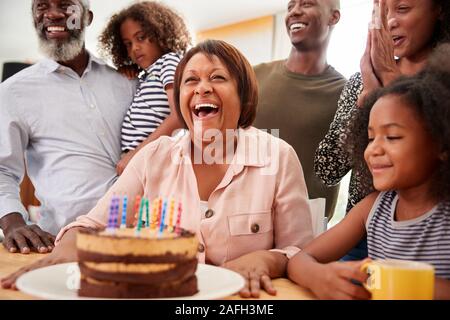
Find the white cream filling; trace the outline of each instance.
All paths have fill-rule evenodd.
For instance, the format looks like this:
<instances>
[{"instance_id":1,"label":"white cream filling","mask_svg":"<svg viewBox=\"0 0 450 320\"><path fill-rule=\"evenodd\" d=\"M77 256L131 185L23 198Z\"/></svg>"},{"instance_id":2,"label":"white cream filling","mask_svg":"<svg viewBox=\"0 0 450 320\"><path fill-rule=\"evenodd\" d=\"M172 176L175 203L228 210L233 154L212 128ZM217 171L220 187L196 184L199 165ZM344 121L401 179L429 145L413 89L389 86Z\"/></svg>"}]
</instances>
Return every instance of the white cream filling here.
<instances>
[{"instance_id":1,"label":"white cream filling","mask_svg":"<svg viewBox=\"0 0 450 320\"><path fill-rule=\"evenodd\" d=\"M169 270L175 268L176 264L161 264L139 263L128 264L120 263L104 263L84 262L85 265L90 269L102 272L111 273L141 273L146 274L144 273L160 272Z\"/></svg>"}]
</instances>

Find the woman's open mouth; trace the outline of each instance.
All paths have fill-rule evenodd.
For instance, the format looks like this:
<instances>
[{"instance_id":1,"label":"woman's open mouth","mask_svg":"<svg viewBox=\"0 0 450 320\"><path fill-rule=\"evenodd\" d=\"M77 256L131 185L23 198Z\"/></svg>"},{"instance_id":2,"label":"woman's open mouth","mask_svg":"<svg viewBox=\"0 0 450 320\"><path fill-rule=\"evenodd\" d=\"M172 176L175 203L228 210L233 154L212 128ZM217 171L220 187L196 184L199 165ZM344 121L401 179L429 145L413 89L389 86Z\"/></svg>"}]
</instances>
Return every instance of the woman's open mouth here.
<instances>
[{"instance_id":1,"label":"woman's open mouth","mask_svg":"<svg viewBox=\"0 0 450 320\"><path fill-rule=\"evenodd\" d=\"M400 46L404 42L406 38L403 36L393 36L392 38L394 45L394 47L396 47Z\"/></svg>"},{"instance_id":2,"label":"woman's open mouth","mask_svg":"<svg viewBox=\"0 0 450 320\"><path fill-rule=\"evenodd\" d=\"M196 117L197 118L201 120L209 119L210 118L215 116L219 111L219 106L209 103L204 103L202 104L198 104L194 106L193 112Z\"/></svg>"}]
</instances>

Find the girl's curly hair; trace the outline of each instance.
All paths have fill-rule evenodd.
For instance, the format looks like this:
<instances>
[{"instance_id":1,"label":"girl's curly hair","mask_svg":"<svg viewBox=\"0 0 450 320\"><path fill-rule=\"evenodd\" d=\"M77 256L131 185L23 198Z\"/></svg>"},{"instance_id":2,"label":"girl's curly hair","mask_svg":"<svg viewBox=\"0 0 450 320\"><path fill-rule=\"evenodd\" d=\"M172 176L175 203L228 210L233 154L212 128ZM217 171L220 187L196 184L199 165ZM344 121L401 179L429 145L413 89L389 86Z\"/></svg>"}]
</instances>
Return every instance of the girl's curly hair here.
<instances>
[{"instance_id":1,"label":"girl's curly hair","mask_svg":"<svg viewBox=\"0 0 450 320\"><path fill-rule=\"evenodd\" d=\"M450 42L450 1L446 0L434 0L435 4L441 8L441 14L437 23L434 36L433 43L437 44L445 42Z\"/></svg>"},{"instance_id":2,"label":"girl's curly hair","mask_svg":"<svg viewBox=\"0 0 450 320\"><path fill-rule=\"evenodd\" d=\"M368 144L368 126L370 113L377 100L384 96L393 95L399 96L405 99L423 121L426 128L438 145L442 155L439 168L435 171L433 178L433 194L441 201L450 201L450 64L448 60L450 53L450 44L442 44L436 48L424 70L415 76L399 78L389 86L379 89L367 98L362 108L357 111L350 125L350 133L345 141L349 152L352 156L354 169L359 170L366 178L370 177L370 173L364 159L364 152Z\"/></svg>"},{"instance_id":3,"label":"girl's curly hair","mask_svg":"<svg viewBox=\"0 0 450 320\"><path fill-rule=\"evenodd\" d=\"M114 65L119 68L125 65L131 65L132 63L128 56L126 48L122 41L120 29L123 22L127 19L131 19L139 23L147 37L158 43L163 53L173 52L184 54L191 42L191 38L188 30L182 18L170 8L160 3L152 1L144 1L132 5L113 15L99 38L99 45L101 54L106 57L110 57Z\"/></svg>"}]
</instances>

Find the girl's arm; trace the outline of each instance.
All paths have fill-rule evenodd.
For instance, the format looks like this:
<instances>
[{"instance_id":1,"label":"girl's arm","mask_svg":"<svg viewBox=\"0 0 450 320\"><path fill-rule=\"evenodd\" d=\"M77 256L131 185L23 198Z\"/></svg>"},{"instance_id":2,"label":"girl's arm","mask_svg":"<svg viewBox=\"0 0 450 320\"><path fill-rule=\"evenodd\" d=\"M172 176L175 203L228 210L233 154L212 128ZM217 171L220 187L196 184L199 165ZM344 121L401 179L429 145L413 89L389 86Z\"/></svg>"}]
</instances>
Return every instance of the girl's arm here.
<instances>
[{"instance_id":1,"label":"girl's arm","mask_svg":"<svg viewBox=\"0 0 450 320\"><path fill-rule=\"evenodd\" d=\"M339 299L354 298L366 299L370 297L369 293L359 286L351 283L351 280L356 280L362 282L366 280L367 275L359 270L363 262L332 262L339 259L358 243L365 233L365 224L369 213L378 195L377 193L372 193L355 206L343 220L338 224L312 241L305 249L290 260L287 268L289 278L300 285L308 288L316 294L319 298L326 299L335 298Z\"/></svg>"},{"instance_id":2,"label":"girl's arm","mask_svg":"<svg viewBox=\"0 0 450 320\"><path fill-rule=\"evenodd\" d=\"M448 280L436 277L435 280L435 286L434 299L439 300L450 300L450 280Z\"/></svg>"},{"instance_id":3,"label":"girl's arm","mask_svg":"<svg viewBox=\"0 0 450 320\"><path fill-rule=\"evenodd\" d=\"M137 148L133 150L128 152L119 162L116 169L119 176L121 175L125 168L136 153L148 144L153 141L164 135L171 136L176 129L184 128L182 127L184 126L183 122L178 115L178 112L175 110L173 94L173 84L168 84L165 89L167 94L170 111L170 115L159 125L157 129L146 138Z\"/></svg>"}]
</instances>

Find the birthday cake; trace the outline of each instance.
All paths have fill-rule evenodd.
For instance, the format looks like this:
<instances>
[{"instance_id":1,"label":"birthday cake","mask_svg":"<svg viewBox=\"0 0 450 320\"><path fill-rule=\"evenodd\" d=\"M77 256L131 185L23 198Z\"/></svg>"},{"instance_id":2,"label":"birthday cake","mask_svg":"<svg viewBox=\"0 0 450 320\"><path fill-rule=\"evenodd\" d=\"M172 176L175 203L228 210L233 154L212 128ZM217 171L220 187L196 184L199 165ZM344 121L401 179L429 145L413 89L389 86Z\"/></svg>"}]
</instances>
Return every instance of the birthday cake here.
<instances>
[{"instance_id":1,"label":"birthday cake","mask_svg":"<svg viewBox=\"0 0 450 320\"><path fill-rule=\"evenodd\" d=\"M165 231L159 234L149 228L142 228L137 237L135 228L116 229L113 233L107 229L103 231L80 231L77 235L77 247L81 279L78 295L86 297L123 298L153 298L191 296L198 292L196 275L198 240L194 234L184 230L173 232Z\"/></svg>"}]
</instances>

